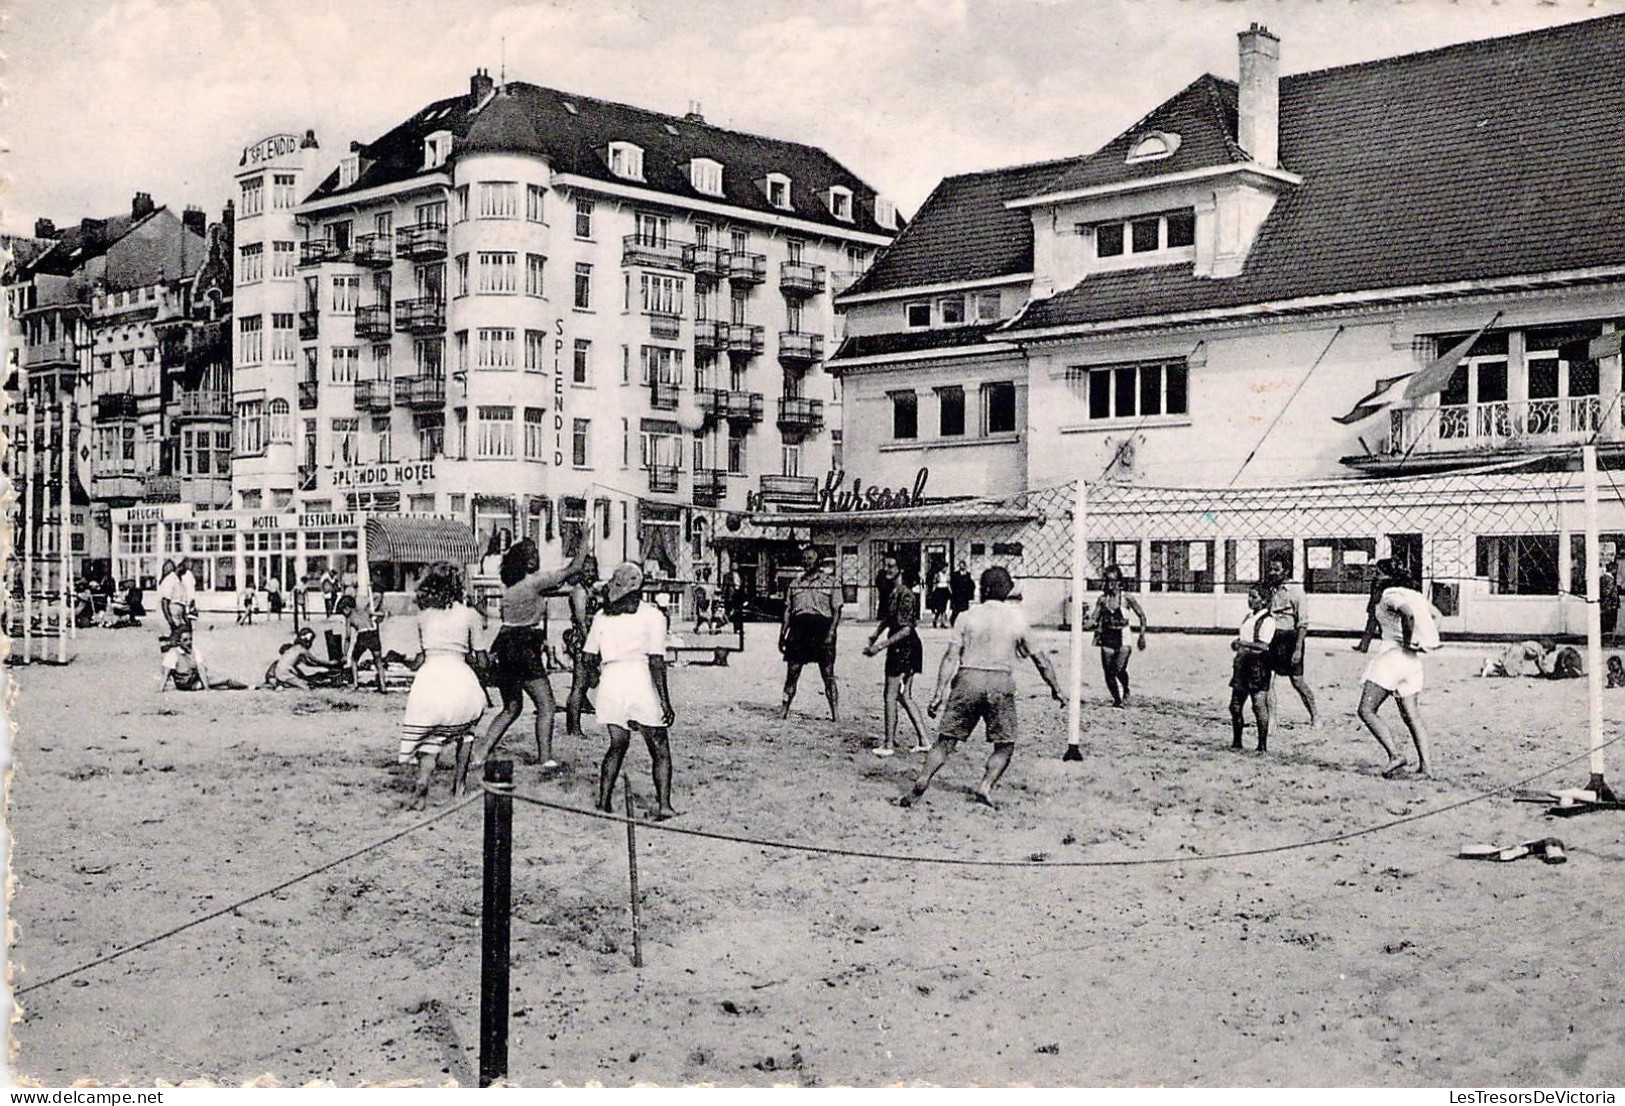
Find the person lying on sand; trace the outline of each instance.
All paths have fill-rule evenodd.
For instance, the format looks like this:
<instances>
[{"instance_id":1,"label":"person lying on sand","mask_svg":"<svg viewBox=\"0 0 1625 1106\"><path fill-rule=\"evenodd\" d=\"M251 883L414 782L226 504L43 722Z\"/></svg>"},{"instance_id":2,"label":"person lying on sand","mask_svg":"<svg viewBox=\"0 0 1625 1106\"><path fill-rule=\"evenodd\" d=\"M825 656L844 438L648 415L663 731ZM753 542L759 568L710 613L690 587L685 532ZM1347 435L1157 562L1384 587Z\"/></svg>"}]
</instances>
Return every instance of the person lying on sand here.
<instances>
[{"instance_id":1,"label":"person lying on sand","mask_svg":"<svg viewBox=\"0 0 1625 1106\"><path fill-rule=\"evenodd\" d=\"M1500 657L1487 659L1480 673L1480 677L1512 677L1527 676L1551 679L1564 679L1579 678L1585 675L1584 658L1573 646L1560 648L1547 639L1516 642L1508 646Z\"/></svg>"}]
</instances>

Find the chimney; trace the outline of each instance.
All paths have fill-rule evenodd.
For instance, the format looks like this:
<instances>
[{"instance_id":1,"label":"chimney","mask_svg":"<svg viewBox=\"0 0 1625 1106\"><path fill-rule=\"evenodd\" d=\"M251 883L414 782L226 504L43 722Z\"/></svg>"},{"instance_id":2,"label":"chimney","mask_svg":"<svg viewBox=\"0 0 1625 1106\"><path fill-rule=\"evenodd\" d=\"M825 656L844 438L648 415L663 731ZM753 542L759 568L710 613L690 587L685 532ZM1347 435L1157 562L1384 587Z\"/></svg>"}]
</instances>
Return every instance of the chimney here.
<instances>
[{"instance_id":1,"label":"chimney","mask_svg":"<svg viewBox=\"0 0 1625 1106\"><path fill-rule=\"evenodd\" d=\"M187 206L184 211L182 219L184 227L199 237L206 237L207 226L205 213L202 209L194 206Z\"/></svg>"},{"instance_id":2,"label":"chimney","mask_svg":"<svg viewBox=\"0 0 1625 1106\"><path fill-rule=\"evenodd\" d=\"M58 233L53 220L49 218L37 218L33 235L37 238L55 238Z\"/></svg>"},{"instance_id":3,"label":"chimney","mask_svg":"<svg viewBox=\"0 0 1625 1106\"><path fill-rule=\"evenodd\" d=\"M1248 31L1239 34L1238 143L1257 162L1269 168L1278 168L1279 122L1279 39L1258 23L1253 23Z\"/></svg>"},{"instance_id":4,"label":"chimney","mask_svg":"<svg viewBox=\"0 0 1625 1106\"><path fill-rule=\"evenodd\" d=\"M318 143L313 129L307 129L303 140L301 142L300 147L301 151L305 149L320 148Z\"/></svg>"},{"instance_id":5,"label":"chimney","mask_svg":"<svg viewBox=\"0 0 1625 1106\"><path fill-rule=\"evenodd\" d=\"M133 220L138 220L152 213L156 209L153 200L150 194L143 192L136 192L133 198L131 208L131 216Z\"/></svg>"},{"instance_id":6,"label":"chimney","mask_svg":"<svg viewBox=\"0 0 1625 1106\"><path fill-rule=\"evenodd\" d=\"M476 103L482 102L493 92L495 84L486 69L482 68L476 70L470 81L470 94Z\"/></svg>"},{"instance_id":7,"label":"chimney","mask_svg":"<svg viewBox=\"0 0 1625 1106\"><path fill-rule=\"evenodd\" d=\"M697 101L691 101L685 117L685 121L703 126L705 123L705 117L703 116L702 105Z\"/></svg>"},{"instance_id":8,"label":"chimney","mask_svg":"<svg viewBox=\"0 0 1625 1106\"><path fill-rule=\"evenodd\" d=\"M105 243L106 225L104 220L86 217L81 220L80 229L84 246L88 249L94 251L99 250Z\"/></svg>"}]
</instances>

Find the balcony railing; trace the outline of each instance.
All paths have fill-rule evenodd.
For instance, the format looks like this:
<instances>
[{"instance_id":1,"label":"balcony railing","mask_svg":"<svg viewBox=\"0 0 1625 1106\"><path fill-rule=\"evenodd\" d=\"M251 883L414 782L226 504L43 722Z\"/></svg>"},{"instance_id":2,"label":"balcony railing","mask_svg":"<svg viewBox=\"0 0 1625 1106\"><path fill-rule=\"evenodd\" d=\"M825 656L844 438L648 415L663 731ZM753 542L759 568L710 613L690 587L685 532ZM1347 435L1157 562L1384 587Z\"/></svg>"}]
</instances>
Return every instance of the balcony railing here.
<instances>
[{"instance_id":1,"label":"balcony railing","mask_svg":"<svg viewBox=\"0 0 1625 1106\"><path fill-rule=\"evenodd\" d=\"M1403 409L1390 411L1390 428L1383 452L1402 456L1413 451L1436 452L1467 450L1510 450L1587 442L1597 431L1602 410L1599 396L1576 397L1502 401L1442 406L1436 409Z\"/></svg>"},{"instance_id":2,"label":"balcony railing","mask_svg":"<svg viewBox=\"0 0 1625 1106\"><path fill-rule=\"evenodd\" d=\"M354 248L354 261L359 265L376 268L387 268L394 263L394 246L393 235L388 233L373 233L356 236Z\"/></svg>"},{"instance_id":3,"label":"balcony railing","mask_svg":"<svg viewBox=\"0 0 1625 1106\"><path fill-rule=\"evenodd\" d=\"M694 344L697 352L718 352L726 347L727 324L717 320L697 320L694 325Z\"/></svg>"},{"instance_id":4,"label":"balcony railing","mask_svg":"<svg viewBox=\"0 0 1625 1106\"><path fill-rule=\"evenodd\" d=\"M759 393L718 389L707 389L696 393L696 404L703 412L715 418L741 421L760 422L763 416L764 397Z\"/></svg>"},{"instance_id":5,"label":"balcony railing","mask_svg":"<svg viewBox=\"0 0 1625 1106\"><path fill-rule=\"evenodd\" d=\"M390 379L358 379L354 385L354 405L357 412L388 413L392 404L392 388Z\"/></svg>"},{"instance_id":6,"label":"balcony railing","mask_svg":"<svg viewBox=\"0 0 1625 1106\"><path fill-rule=\"evenodd\" d=\"M809 477L762 474L759 478L759 492L761 500L765 503L805 507L816 507L819 502L819 485L816 478Z\"/></svg>"},{"instance_id":7,"label":"balcony railing","mask_svg":"<svg viewBox=\"0 0 1625 1106\"><path fill-rule=\"evenodd\" d=\"M685 267L693 271L697 278L720 279L728 276L731 268L731 256L728 250L715 246L688 245L684 247L684 257Z\"/></svg>"},{"instance_id":8,"label":"balcony railing","mask_svg":"<svg viewBox=\"0 0 1625 1106\"><path fill-rule=\"evenodd\" d=\"M343 260L345 252L337 241L323 238L302 242L299 263L302 267Z\"/></svg>"},{"instance_id":9,"label":"balcony railing","mask_svg":"<svg viewBox=\"0 0 1625 1106\"><path fill-rule=\"evenodd\" d=\"M656 380L650 383L651 407L662 410L676 410L680 397L680 386L674 383Z\"/></svg>"},{"instance_id":10,"label":"balcony railing","mask_svg":"<svg viewBox=\"0 0 1625 1106\"><path fill-rule=\"evenodd\" d=\"M732 282L752 285L761 283L765 280L766 266L766 255L751 253L730 253L729 277Z\"/></svg>"},{"instance_id":11,"label":"balcony railing","mask_svg":"<svg viewBox=\"0 0 1625 1106\"><path fill-rule=\"evenodd\" d=\"M59 364L78 364L77 347L72 339L60 339L29 344L24 359L24 364L31 367Z\"/></svg>"},{"instance_id":12,"label":"balcony railing","mask_svg":"<svg viewBox=\"0 0 1625 1106\"><path fill-rule=\"evenodd\" d=\"M319 326L320 312L315 310L301 311L298 317L298 332L300 341L307 341L316 339L319 334Z\"/></svg>"},{"instance_id":13,"label":"balcony railing","mask_svg":"<svg viewBox=\"0 0 1625 1106\"><path fill-rule=\"evenodd\" d=\"M231 418L231 397L229 392L215 390L189 390L180 393L176 411L176 418Z\"/></svg>"},{"instance_id":14,"label":"balcony railing","mask_svg":"<svg viewBox=\"0 0 1625 1106\"><path fill-rule=\"evenodd\" d=\"M170 503L181 502L182 477L171 474L153 474L145 477L142 497L146 502L157 503ZM191 479L208 479L211 483L217 481L217 477ZM229 500L229 477L225 482L228 487Z\"/></svg>"},{"instance_id":15,"label":"balcony railing","mask_svg":"<svg viewBox=\"0 0 1625 1106\"><path fill-rule=\"evenodd\" d=\"M764 329L761 325L736 323L728 325L726 333L726 347L729 353L741 355L756 355L762 353L764 346Z\"/></svg>"},{"instance_id":16,"label":"balcony railing","mask_svg":"<svg viewBox=\"0 0 1625 1106\"><path fill-rule=\"evenodd\" d=\"M825 286L825 270L823 266L799 262L785 261L780 264L780 288L785 295L803 296L815 294L823 291Z\"/></svg>"},{"instance_id":17,"label":"balcony railing","mask_svg":"<svg viewBox=\"0 0 1625 1106\"><path fill-rule=\"evenodd\" d=\"M318 382L314 380L300 380L297 386L298 395L297 399L299 410L312 410L318 407Z\"/></svg>"},{"instance_id":18,"label":"balcony railing","mask_svg":"<svg viewBox=\"0 0 1625 1106\"><path fill-rule=\"evenodd\" d=\"M724 470L710 469L696 469L693 478L693 498L696 505L713 507L719 505L727 494L727 474Z\"/></svg>"},{"instance_id":19,"label":"balcony railing","mask_svg":"<svg viewBox=\"0 0 1625 1106\"><path fill-rule=\"evenodd\" d=\"M829 275L831 293L838 294L847 290L861 278L866 270L859 269L833 270Z\"/></svg>"},{"instance_id":20,"label":"balcony railing","mask_svg":"<svg viewBox=\"0 0 1625 1106\"><path fill-rule=\"evenodd\" d=\"M435 333L445 329L445 303L443 299L424 297L398 301L395 306L395 324L398 329L417 334Z\"/></svg>"},{"instance_id":21,"label":"balcony railing","mask_svg":"<svg viewBox=\"0 0 1625 1106\"><path fill-rule=\"evenodd\" d=\"M138 400L136 394L129 392L117 392L98 395L95 399L95 418L99 421L134 419L138 417Z\"/></svg>"},{"instance_id":22,"label":"balcony railing","mask_svg":"<svg viewBox=\"0 0 1625 1106\"><path fill-rule=\"evenodd\" d=\"M397 228L394 237L397 257L414 261L442 259L447 253L447 227L437 223L420 223Z\"/></svg>"},{"instance_id":23,"label":"balcony railing","mask_svg":"<svg viewBox=\"0 0 1625 1106\"><path fill-rule=\"evenodd\" d=\"M376 341L387 341L392 336L391 311L389 304L376 304L357 307L354 318L354 330L357 340Z\"/></svg>"},{"instance_id":24,"label":"balcony railing","mask_svg":"<svg viewBox=\"0 0 1625 1106\"><path fill-rule=\"evenodd\" d=\"M230 477L192 475L179 477L178 495L181 502L217 508L230 508L232 497L232 483ZM150 482L148 500L152 501Z\"/></svg>"},{"instance_id":25,"label":"balcony railing","mask_svg":"<svg viewBox=\"0 0 1625 1106\"><path fill-rule=\"evenodd\" d=\"M439 409L444 406L446 398L445 378L436 376L407 376L394 379L394 398L396 403L415 409Z\"/></svg>"},{"instance_id":26,"label":"balcony railing","mask_svg":"<svg viewBox=\"0 0 1625 1106\"><path fill-rule=\"evenodd\" d=\"M818 362L823 358L824 348L824 340L822 335L785 331L779 333L778 356L781 363L788 365L803 365Z\"/></svg>"},{"instance_id":27,"label":"balcony railing","mask_svg":"<svg viewBox=\"0 0 1625 1106\"><path fill-rule=\"evenodd\" d=\"M147 479L144 474L128 471L98 469L93 471L91 494L95 499L114 502L139 500L145 497Z\"/></svg>"},{"instance_id":28,"label":"balcony railing","mask_svg":"<svg viewBox=\"0 0 1625 1106\"><path fill-rule=\"evenodd\" d=\"M689 248L686 244L672 241L664 237L641 234L634 234L623 237L623 266L639 266L687 271L689 265Z\"/></svg>"},{"instance_id":29,"label":"balcony railing","mask_svg":"<svg viewBox=\"0 0 1625 1106\"><path fill-rule=\"evenodd\" d=\"M678 466L651 465L647 467L649 482L649 489L653 492L677 492L679 485L679 470Z\"/></svg>"},{"instance_id":30,"label":"balcony railing","mask_svg":"<svg viewBox=\"0 0 1625 1106\"><path fill-rule=\"evenodd\" d=\"M681 330L681 318L677 316L651 313L649 319L651 337L658 340L674 341L679 338Z\"/></svg>"},{"instance_id":31,"label":"balcony railing","mask_svg":"<svg viewBox=\"0 0 1625 1106\"><path fill-rule=\"evenodd\" d=\"M820 429L823 424L823 404L822 400L786 396L779 400L777 424L781 430L801 431L805 432Z\"/></svg>"}]
</instances>

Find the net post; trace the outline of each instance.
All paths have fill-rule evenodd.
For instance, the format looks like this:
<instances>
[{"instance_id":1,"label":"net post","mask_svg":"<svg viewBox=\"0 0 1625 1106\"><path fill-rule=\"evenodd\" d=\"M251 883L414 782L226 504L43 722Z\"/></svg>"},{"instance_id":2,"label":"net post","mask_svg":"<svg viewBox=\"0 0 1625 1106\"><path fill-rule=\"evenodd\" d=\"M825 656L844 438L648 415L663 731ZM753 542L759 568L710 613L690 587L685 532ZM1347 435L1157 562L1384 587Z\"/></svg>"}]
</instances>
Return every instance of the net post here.
<instances>
[{"instance_id":1,"label":"net post","mask_svg":"<svg viewBox=\"0 0 1625 1106\"><path fill-rule=\"evenodd\" d=\"M508 1075L508 1055L512 837L512 794L513 765L511 759L490 759L484 765L484 813L479 1085L483 1088Z\"/></svg>"},{"instance_id":2,"label":"net post","mask_svg":"<svg viewBox=\"0 0 1625 1106\"><path fill-rule=\"evenodd\" d=\"M1083 611L1085 585L1087 492L1085 480L1080 476L1076 482L1072 516L1072 536L1071 593L1069 600L1070 677L1068 695L1068 738L1069 752L1078 748L1081 742L1081 692L1084 662Z\"/></svg>"},{"instance_id":3,"label":"net post","mask_svg":"<svg viewBox=\"0 0 1625 1106\"><path fill-rule=\"evenodd\" d=\"M35 403L26 394L22 412L26 435L23 440L24 466L23 494L25 511L23 532L24 548L24 564L22 598L22 635L23 643L21 663L28 664L34 660L34 649L32 628L34 587L34 549L38 531L34 477L34 460L36 440Z\"/></svg>"},{"instance_id":4,"label":"net post","mask_svg":"<svg viewBox=\"0 0 1625 1106\"><path fill-rule=\"evenodd\" d=\"M1598 529L1598 498L1596 450L1594 445L1585 445L1582 450L1584 489L1586 616L1588 651L1587 664L1589 719L1588 731L1589 747L1590 788L1596 789L1603 784L1604 773L1602 701L1603 677L1601 634L1600 548Z\"/></svg>"},{"instance_id":5,"label":"net post","mask_svg":"<svg viewBox=\"0 0 1625 1106\"><path fill-rule=\"evenodd\" d=\"M640 911L633 799L630 782L623 777L623 788L629 872L629 886L631 913L632 963L634 968L642 968Z\"/></svg>"},{"instance_id":6,"label":"net post","mask_svg":"<svg viewBox=\"0 0 1625 1106\"><path fill-rule=\"evenodd\" d=\"M64 394L61 398L62 423L60 448L59 533L59 568L60 598L57 655L58 664L68 663L68 640L70 636L76 637L75 599L71 546L71 501L70 490L71 468L71 399Z\"/></svg>"}]
</instances>

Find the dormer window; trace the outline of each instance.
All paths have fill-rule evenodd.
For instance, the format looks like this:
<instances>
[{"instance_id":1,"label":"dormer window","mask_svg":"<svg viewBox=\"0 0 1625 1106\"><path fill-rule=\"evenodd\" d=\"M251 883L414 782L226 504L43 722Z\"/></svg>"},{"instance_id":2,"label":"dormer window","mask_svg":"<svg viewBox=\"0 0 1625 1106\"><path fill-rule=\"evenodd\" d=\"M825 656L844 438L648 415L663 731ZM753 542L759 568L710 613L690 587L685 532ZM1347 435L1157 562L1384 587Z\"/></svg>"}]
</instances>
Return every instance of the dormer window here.
<instances>
[{"instance_id":1,"label":"dormer window","mask_svg":"<svg viewBox=\"0 0 1625 1106\"><path fill-rule=\"evenodd\" d=\"M828 192L828 204L831 215L837 219L850 222L853 218L852 190L839 186L832 186Z\"/></svg>"},{"instance_id":2,"label":"dormer window","mask_svg":"<svg viewBox=\"0 0 1625 1106\"><path fill-rule=\"evenodd\" d=\"M897 213L895 205L892 201L881 197L875 197L875 223L884 229L895 230L897 225Z\"/></svg>"},{"instance_id":3,"label":"dormer window","mask_svg":"<svg viewBox=\"0 0 1625 1106\"><path fill-rule=\"evenodd\" d=\"M1141 136L1135 141L1125 159L1125 163L1130 164L1167 158L1177 151L1181 143L1181 137L1176 133L1154 131Z\"/></svg>"},{"instance_id":4,"label":"dormer window","mask_svg":"<svg viewBox=\"0 0 1625 1106\"><path fill-rule=\"evenodd\" d=\"M764 187L767 198L771 206L785 210L792 210L791 195L791 179L783 174L771 173L765 178Z\"/></svg>"},{"instance_id":5,"label":"dormer window","mask_svg":"<svg viewBox=\"0 0 1625 1106\"><path fill-rule=\"evenodd\" d=\"M452 139L451 132L442 130L432 133L425 138L424 145L424 169L430 169L435 168L445 164L451 151Z\"/></svg>"},{"instance_id":6,"label":"dormer window","mask_svg":"<svg viewBox=\"0 0 1625 1106\"><path fill-rule=\"evenodd\" d=\"M623 142L611 142L608 148L608 167L614 175L627 179L640 181L644 180L643 169L643 150L634 144Z\"/></svg>"},{"instance_id":7,"label":"dormer window","mask_svg":"<svg viewBox=\"0 0 1625 1106\"><path fill-rule=\"evenodd\" d=\"M339 166L339 179L338 186L343 189L355 184L359 175L359 155L352 153L341 160Z\"/></svg>"},{"instance_id":8,"label":"dormer window","mask_svg":"<svg viewBox=\"0 0 1625 1106\"><path fill-rule=\"evenodd\" d=\"M723 166L718 162L705 158L695 158L689 164L691 185L697 191L708 195L723 196Z\"/></svg>"},{"instance_id":9,"label":"dormer window","mask_svg":"<svg viewBox=\"0 0 1625 1106\"><path fill-rule=\"evenodd\" d=\"M1177 211L1141 216L1126 220L1096 224L1091 228L1080 228L1080 232L1086 233L1092 230L1094 241L1094 257L1104 259L1192 248L1195 238L1195 218L1193 209L1182 209Z\"/></svg>"}]
</instances>

